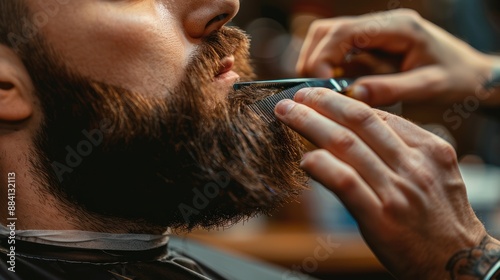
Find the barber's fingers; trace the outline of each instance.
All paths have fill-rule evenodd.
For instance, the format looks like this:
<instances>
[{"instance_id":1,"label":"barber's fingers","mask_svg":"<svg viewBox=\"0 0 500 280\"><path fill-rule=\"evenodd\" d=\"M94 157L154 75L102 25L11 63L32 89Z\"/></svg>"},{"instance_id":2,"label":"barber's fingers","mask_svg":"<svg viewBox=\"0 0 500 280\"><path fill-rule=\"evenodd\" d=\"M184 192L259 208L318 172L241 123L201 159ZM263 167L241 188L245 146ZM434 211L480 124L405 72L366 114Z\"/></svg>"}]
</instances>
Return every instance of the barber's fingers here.
<instances>
[{"instance_id":1,"label":"barber's fingers","mask_svg":"<svg viewBox=\"0 0 500 280\"><path fill-rule=\"evenodd\" d=\"M407 149L405 163L400 165L399 169L394 171L400 175L416 174L415 170L427 166L435 165L435 169L456 167L458 163L456 152L452 146L443 139L409 121L384 111L374 109L375 113L401 138L410 149ZM454 168L455 172L459 173L458 169Z\"/></svg>"},{"instance_id":2,"label":"barber's fingers","mask_svg":"<svg viewBox=\"0 0 500 280\"><path fill-rule=\"evenodd\" d=\"M309 29L308 33L302 47L296 67L296 71L300 74L305 75L307 74L306 66L306 62L310 63L312 53L317 49L317 44L322 41L326 39L329 32L329 26L334 24L334 20L324 20L313 23ZM316 77L322 77L327 78L331 77L331 66L327 63L322 63L314 67Z\"/></svg>"},{"instance_id":3,"label":"barber's fingers","mask_svg":"<svg viewBox=\"0 0 500 280\"><path fill-rule=\"evenodd\" d=\"M321 88L314 88L310 89L304 89L296 93L295 100L313 109L329 120L339 124L351 131L365 143L385 164L394 170L398 169L401 161L408 147L394 131L367 105L327 89ZM311 134L318 133L312 130Z\"/></svg>"},{"instance_id":4,"label":"barber's fingers","mask_svg":"<svg viewBox=\"0 0 500 280\"><path fill-rule=\"evenodd\" d=\"M346 129L304 105L299 104L287 99L277 106L277 115L282 121L321 149L308 153L302 162L301 167L305 170L315 179L337 194L347 207L358 217L373 215L373 209L380 208L381 201L388 199L389 193L385 187L389 185L389 178L384 174L390 174L390 170L381 161L360 139Z\"/></svg>"},{"instance_id":5,"label":"barber's fingers","mask_svg":"<svg viewBox=\"0 0 500 280\"><path fill-rule=\"evenodd\" d=\"M381 201L373 190L358 174L353 168L337 158L328 151L321 149L307 153L300 166L314 179L329 189L338 196L345 206L357 220L376 221L376 216L380 214L378 212L382 205Z\"/></svg>"},{"instance_id":6,"label":"barber's fingers","mask_svg":"<svg viewBox=\"0 0 500 280\"><path fill-rule=\"evenodd\" d=\"M409 10L399 10L395 11L362 16L355 18L347 18L320 20L314 23L311 27L300 54L297 66L298 73L305 76L325 76L325 69L333 69L343 63L347 55L354 50L371 50L376 49L390 53L408 55L415 45L420 46L419 42L423 40L421 18L416 12Z\"/></svg>"},{"instance_id":7,"label":"barber's fingers","mask_svg":"<svg viewBox=\"0 0 500 280\"><path fill-rule=\"evenodd\" d=\"M424 139L431 138L429 140L435 143L437 139L442 139L437 136L413 123L400 117L384 111L376 109L372 109L377 116L403 141L407 146L411 148L416 147L422 147L425 143Z\"/></svg>"},{"instance_id":8,"label":"barber's fingers","mask_svg":"<svg viewBox=\"0 0 500 280\"><path fill-rule=\"evenodd\" d=\"M389 105L399 101L415 101L428 100L436 97L436 92L440 92L452 87L449 80L445 69L437 65L432 65L419 68L406 72L387 75L366 76L358 79L352 86L348 93L349 96L364 102L372 106L378 106Z\"/></svg>"},{"instance_id":9,"label":"barber's fingers","mask_svg":"<svg viewBox=\"0 0 500 280\"><path fill-rule=\"evenodd\" d=\"M277 112L281 120L286 124L317 146L327 151L344 163L351 167L355 171L347 174L337 174L330 172L330 176L352 177L355 172L357 178L356 181L362 181L371 186L373 190L382 201L389 199L389 193L395 193L392 189L393 181L396 176L392 171L373 150L369 147L354 133L336 122L308 107L289 100L277 106ZM284 111L287 107L293 106L288 113Z\"/></svg>"},{"instance_id":10,"label":"barber's fingers","mask_svg":"<svg viewBox=\"0 0 500 280\"><path fill-rule=\"evenodd\" d=\"M398 185L394 177L411 177L418 182L422 179L417 177L421 168L427 165L452 165L456 160L456 155L452 147L440 138L402 118L368 107L367 105L327 89L321 88L300 90L295 96L295 100L311 108L329 120L339 124L356 135L381 160L383 165L389 168L391 172L379 167L372 166L378 162L370 160L370 158L354 154L336 154L339 159L349 164L359 172L363 178L377 176L366 171L366 167L371 168L387 181L386 187L392 184ZM380 190L376 180L364 180L375 189L378 195L384 200L383 196L385 192ZM359 156L358 161L366 161L365 164L351 165L352 160L348 157ZM317 137L317 133L313 129L308 137L312 138ZM413 196L412 192L405 191L408 197ZM432 163L428 163L428 158L432 158ZM364 152L368 156L372 153ZM400 190L406 189L399 186ZM318 126L323 125L319 121Z\"/></svg>"}]
</instances>

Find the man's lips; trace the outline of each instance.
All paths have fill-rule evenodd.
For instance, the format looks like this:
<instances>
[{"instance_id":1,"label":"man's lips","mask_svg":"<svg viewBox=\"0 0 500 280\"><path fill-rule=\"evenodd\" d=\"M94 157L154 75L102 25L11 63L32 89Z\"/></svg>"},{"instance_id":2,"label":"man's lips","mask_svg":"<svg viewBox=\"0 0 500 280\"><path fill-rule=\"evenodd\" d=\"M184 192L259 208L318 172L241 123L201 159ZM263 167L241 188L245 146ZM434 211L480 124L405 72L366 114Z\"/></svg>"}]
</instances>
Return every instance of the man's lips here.
<instances>
[{"instance_id":1,"label":"man's lips","mask_svg":"<svg viewBox=\"0 0 500 280\"><path fill-rule=\"evenodd\" d=\"M224 57L221 61L221 65L219 69L218 73L216 76L216 78L226 73L231 71L234 65L235 60L234 56L230 55L232 56Z\"/></svg>"},{"instance_id":2,"label":"man's lips","mask_svg":"<svg viewBox=\"0 0 500 280\"><path fill-rule=\"evenodd\" d=\"M230 56L223 58L221 61L221 65L219 69L218 73L214 78L214 82L222 86L223 87L231 88L233 85L240 77L237 73L232 70L234 66L235 60L234 56Z\"/></svg>"}]
</instances>

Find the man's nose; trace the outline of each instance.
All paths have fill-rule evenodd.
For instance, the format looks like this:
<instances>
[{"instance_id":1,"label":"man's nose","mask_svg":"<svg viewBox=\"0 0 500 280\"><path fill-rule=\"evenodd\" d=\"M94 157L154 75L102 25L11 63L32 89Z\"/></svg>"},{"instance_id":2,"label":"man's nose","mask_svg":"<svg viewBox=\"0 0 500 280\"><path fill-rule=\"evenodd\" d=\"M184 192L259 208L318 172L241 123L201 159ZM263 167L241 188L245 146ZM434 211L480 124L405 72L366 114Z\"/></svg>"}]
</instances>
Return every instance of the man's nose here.
<instances>
[{"instance_id":1,"label":"man's nose","mask_svg":"<svg viewBox=\"0 0 500 280\"><path fill-rule=\"evenodd\" d=\"M202 38L209 35L214 31L219 29L233 18L237 14L240 5L239 0L193 0L193 5L188 5L190 6L185 19L184 25L189 36L196 39Z\"/></svg>"}]
</instances>

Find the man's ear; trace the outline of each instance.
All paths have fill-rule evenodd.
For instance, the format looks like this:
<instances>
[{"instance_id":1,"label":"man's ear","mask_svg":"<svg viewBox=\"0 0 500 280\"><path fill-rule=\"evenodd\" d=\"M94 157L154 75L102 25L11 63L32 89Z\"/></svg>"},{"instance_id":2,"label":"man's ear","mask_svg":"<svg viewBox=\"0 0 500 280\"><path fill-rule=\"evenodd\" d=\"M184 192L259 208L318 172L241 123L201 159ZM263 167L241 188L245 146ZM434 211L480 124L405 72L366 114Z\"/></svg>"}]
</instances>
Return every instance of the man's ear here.
<instances>
[{"instance_id":1,"label":"man's ear","mask_svg":"<svg viewBox=\"0 0 500 280\"><path fill-rule=\"evenodd\" d=\"M21 60L19 58L14 51L3 45L0 45L0 122L15 122L22 121L30 117L33 112L33 87L31 79Z\"/></svg>"}]
</instances>

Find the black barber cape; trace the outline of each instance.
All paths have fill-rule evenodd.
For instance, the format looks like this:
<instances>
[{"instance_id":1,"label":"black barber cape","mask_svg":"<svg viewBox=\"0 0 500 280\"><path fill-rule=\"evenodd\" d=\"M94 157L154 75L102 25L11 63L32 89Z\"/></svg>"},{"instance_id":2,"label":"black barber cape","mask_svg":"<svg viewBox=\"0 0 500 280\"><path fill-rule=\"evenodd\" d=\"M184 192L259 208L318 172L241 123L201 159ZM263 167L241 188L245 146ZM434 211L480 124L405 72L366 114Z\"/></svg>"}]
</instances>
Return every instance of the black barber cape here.
<instances>
[{"instance_id":1,"label":"black barber cape","mask_svg":"<svg viewBox=\"0 0 500 280\"><path fill-rule=\"evenodd\" d=\"M292 275L293 279L314 279L307 276L289 272L252 260L242 259L228 254L222 253L188 240L165 235L161 236L145 235L126 235L94 233L75 231L10 231L4 226L0 224L0 280L84 280L124 280L169 279L178 280L197 279L274 280L280 280ZM12 233L15 237L15 244L9 237Z\"/></svg>"}]
</instances>

